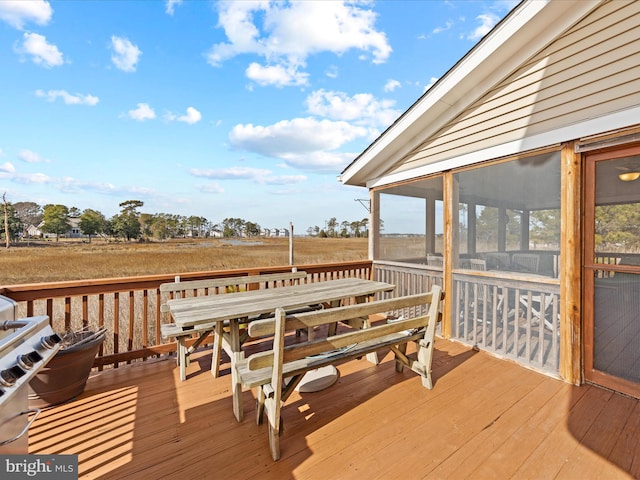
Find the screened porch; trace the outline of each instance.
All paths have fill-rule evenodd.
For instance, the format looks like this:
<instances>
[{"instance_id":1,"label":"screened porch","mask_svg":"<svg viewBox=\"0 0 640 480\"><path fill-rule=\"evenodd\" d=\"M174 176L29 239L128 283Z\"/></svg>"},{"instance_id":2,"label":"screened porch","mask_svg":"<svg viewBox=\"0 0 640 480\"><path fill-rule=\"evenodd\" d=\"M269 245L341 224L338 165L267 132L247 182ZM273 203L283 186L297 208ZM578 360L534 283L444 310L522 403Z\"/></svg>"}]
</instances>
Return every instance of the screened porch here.
<instances>
[{"instance_id":1,"label":"screened porch","mask_svg":"<svg viewBox=\"0 0 640 480\"><path fill-rule=\"evenodd\" d=\"M432 283L445 284L450 275L452 297L448 305L450 337L556 376L559 368L560 322L559 306L560 292L560 276L561 152L557 149L530 156L483 164L453 172L451 184L447 184L443 173L375 190L372 195L372 213L379 232L373 241L374 270L377 279L395 283L402 294L429 288Z\"/></svg>"}]
</instances>

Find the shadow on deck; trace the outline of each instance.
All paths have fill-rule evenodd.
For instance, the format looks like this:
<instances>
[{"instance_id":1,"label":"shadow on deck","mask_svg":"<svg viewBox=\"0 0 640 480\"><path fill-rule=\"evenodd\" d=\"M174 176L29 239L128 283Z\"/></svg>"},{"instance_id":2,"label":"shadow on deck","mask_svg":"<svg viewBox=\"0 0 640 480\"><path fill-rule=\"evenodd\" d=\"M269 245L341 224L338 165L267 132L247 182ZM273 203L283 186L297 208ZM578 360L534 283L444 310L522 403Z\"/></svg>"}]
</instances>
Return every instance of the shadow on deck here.
<instances>
[{"instance_id":1,"label":"shadow on deck","mask_svg":"<svg viewBox=\"0 0 640 480\"><path fill-rule=\"evenodd\" d=\"M119 479L223 479L442 478L639 478L640 474L640 402L593 386L575 387L454 342L438 339L433 365L434 390L423 389L419 377L409 371L397 373L388 351L377 367L362 359L341 365L338 383L322 392L292 395L283 411L285 430L281 441L282 459L275 463L270 458L266 425L255 425L253 392L244 392L245 421L237 423L232 413L229 375L214 380L209 373L210 359L208 352L199 352L189 368L187 381L180 383L173 359L161 359L93 374L83 395L74 401L45 410L30 429L30 454L78 453L80 478Z\"/></svg>"}]
</instances>

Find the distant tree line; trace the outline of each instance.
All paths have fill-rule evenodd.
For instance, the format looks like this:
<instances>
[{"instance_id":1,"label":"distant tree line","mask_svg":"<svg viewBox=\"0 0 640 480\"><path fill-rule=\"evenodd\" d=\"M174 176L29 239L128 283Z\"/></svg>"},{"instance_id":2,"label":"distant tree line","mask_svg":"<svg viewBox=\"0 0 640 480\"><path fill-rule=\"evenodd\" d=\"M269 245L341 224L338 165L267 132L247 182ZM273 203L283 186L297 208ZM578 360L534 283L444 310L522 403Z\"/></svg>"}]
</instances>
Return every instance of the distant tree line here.
<instances>
[{"instance_id":1,"label":"distant tree line","mask_svg":"<svg viewBox=\"0 0 640 480\"><path fill-rule=\"evenodd\" d=\"M41 232L55 236L57 240L71 229L71 220L76 219L75 224L90 241L95 237L113 238L127 240L150 239L163 240L173 238L218 236L223 237L253 237L261 235L263 230L259 224L239 218L226 218L218 223L214 223L203 217L195 216L186 216L164 213L149 214L139 212L145 203L139 200L128 200L119 204L121 212L107 219L101 212L91 209L81 210L77 208L58 204L49 204L42 206L34 202L24 202L8 203L3 195L5 220L0 226L0 236L9 241L24 237L30 225L38 227ZM354 222L343 221L339 224L335 217L325 222L325 228L311 227L307 229L307 234L322 237L367 237L368 219Z\"/></svg>"},{"instance_id":2,"label":"distant tree line","mask_svg":"<svg viewBox=\"0 0 640 480\"><path fill-rule=\"evenodd\" d=\"M325 228L320 228L319 226L309 227L307 230L308 235L313 236L336 238L337 237L368 237L368 229L369 219L365 218L359 221L345 221L339 222L334 216L325 222Z\"/></svg>"}]
</instances>

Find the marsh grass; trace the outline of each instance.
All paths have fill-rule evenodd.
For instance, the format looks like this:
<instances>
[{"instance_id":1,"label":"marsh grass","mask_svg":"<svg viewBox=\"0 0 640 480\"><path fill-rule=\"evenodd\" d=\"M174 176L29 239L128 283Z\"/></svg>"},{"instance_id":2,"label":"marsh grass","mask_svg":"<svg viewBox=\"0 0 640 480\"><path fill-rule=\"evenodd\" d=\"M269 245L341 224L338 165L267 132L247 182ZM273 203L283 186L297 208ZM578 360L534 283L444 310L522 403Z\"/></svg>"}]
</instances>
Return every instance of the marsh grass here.
<instances>
[{"instance_id":1,"label":"marsh grass","mask_svg":"<svg viewBox=\"0 0 640 480\"><path fill-rule=\"evenodd\" d=\"M72 280L137 276L159 274L179 274L188 272L285 265L289 265L289 240L285 238L258 238L244 241L240 240L231 242L223 239L210 239L176 240L164 242L148 242L110 243L95 239L90 243L63 241L19 243L8 249L0 249L0 286ZM363 260L367 258L367 239L361 238L332 239L328 238L294 237L294 263L298 265Z\"/></svg>"}]
</instances>

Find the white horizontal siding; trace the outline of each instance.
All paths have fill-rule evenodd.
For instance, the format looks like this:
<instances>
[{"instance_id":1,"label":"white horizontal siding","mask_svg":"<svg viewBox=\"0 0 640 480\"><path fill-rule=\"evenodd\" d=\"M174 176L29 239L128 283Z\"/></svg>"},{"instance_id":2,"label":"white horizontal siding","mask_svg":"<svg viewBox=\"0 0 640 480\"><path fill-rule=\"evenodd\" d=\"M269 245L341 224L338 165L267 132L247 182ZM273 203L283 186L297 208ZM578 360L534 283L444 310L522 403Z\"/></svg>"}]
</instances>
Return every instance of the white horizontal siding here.
<instances>
[{"instance_id":1,"label":"white horizontal siding","mask_svg":"<svg viewBox=\"0 0 640 480\"><path fill-rule=\"evenodd\" d=\"M402 171L537 134L554 130L589 118L593 118L640 104L640 3L617 1L604 4L581 21L490 91L399 163L394 171Z\"/></svg>"}]
</instances>

